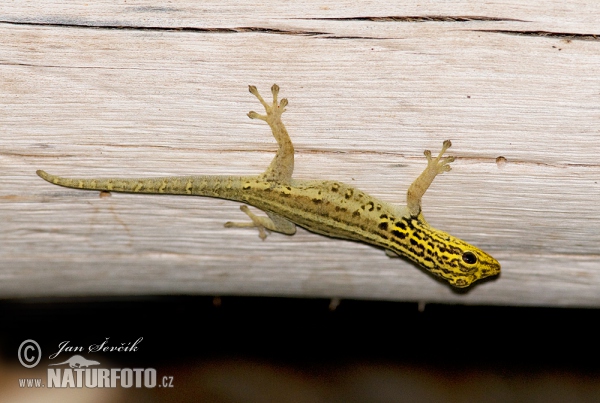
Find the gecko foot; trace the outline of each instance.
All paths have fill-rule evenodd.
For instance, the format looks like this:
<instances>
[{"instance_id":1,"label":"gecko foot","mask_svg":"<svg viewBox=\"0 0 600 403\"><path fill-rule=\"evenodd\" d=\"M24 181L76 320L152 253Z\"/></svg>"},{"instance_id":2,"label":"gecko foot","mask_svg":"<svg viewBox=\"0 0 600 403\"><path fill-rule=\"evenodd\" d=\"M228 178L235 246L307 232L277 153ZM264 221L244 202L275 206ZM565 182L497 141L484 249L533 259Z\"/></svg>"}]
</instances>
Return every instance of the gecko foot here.
<instances>
[{"instance_id":1,"label":"gecko foot","mask_svg":"<svg viewBox=\"0 0 600 403\"><path fill-rule=\"evenodd\" d=\"M259 232L259 236L263 241L267 236L267 232L264 225L260 222L263 217L259 217L252 213L246 205L240 206L240 210L249 216L252 221L250 222L227 222L223 225L227 228L241 228L256 227Z\"/></svg>"},{"instance_id":2,"label":"gecko foot","mask_svg":"<svg viewBox=\"0 0 600 403\"><path fill-rule=\"evenodd\" d=\"M265 109L267 115L261 115L254 111L250 111L247 115L252 119L258 119L266 121L270 119L275 119L280 118L281 114L285 111L285 107L288 103L288 100L284 98L278 103L277 99L279 91L279 86L275 84L271 88L271 90L273 97L272 105L269 105L262 97L257 90L256 86L249 86L249 90L261 103Z\"/></svg>"},{"instance_id":3,"label":"gecko foot","mask_svg":"<svg viewBox=\"0 0 600 403\"><path fill-rule=\"evenodd\" d=\"M266 212L267 217L258 216L252 213L246 205L240 206L240 210L249 216L252 222L237 223L235 222L229 222L225 223L225 227L229 228L233 227L242 228L254 227L258 229L259 233L259 237L263 240L267 237L267 232L272 231L282 233L288 235L293 235L296 231L295 224L285 218L270 212Z\"/></svg>"},{"instance_id":4,"label":"gecko foot","mask_svg":"<svg viewBox=\"0 0 600 403\"><path fill-rule=\"evenodd\" d=\"M452 156L442 158L443 154L452 146L451 140L445 140L441 151L435 159L433 159L430 150L425 150L424 153L428 161L428 169L434 170L436 175L441 173L450 171L452 166L448 165L456 159Z\"/></svg>"}]
</instances>

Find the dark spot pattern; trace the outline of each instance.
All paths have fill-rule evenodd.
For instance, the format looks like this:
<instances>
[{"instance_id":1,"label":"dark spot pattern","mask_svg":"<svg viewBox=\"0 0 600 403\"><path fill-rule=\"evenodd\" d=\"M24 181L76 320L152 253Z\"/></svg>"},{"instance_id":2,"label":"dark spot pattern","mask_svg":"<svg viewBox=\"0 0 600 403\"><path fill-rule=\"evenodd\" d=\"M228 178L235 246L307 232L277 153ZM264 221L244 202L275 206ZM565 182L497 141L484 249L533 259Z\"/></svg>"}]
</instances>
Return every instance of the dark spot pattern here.
<instances>
[{"instance_id":1,"label":"dark spot pattern","mask_svg":"<svg viewBox=\"0 0 600 403\"><path fill-rule=\"evenodd\" d=\"M406 238L406 234L397 230L393 230L391 231L392 235L393 235L400 239L404 239Z\"/></svg>"},{"instance_id":2,"label":"dark spot pattern","mask_svg":"<svg viewBox=\"0 0 600 403\"><path fill-rule=\"evenodd\" d=\"M395 225L397 227L404 231L408 230L406 225L403 221L398 221L400 222L396 222Z\"/></svg>"}]
</instances>

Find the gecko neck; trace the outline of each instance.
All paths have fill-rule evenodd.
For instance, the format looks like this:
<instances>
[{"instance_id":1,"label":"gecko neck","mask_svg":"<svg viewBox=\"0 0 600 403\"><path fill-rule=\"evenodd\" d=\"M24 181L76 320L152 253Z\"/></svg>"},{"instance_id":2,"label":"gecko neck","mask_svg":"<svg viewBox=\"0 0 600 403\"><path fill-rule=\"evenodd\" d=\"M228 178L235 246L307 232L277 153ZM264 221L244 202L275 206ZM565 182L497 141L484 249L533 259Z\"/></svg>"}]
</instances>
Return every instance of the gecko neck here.
<instances>
[{"instance_id":1,"label":"gecko neck","mask_svg":"<svg viewBox=\"0 0 600 403\"><path fill-rule=\"evenodd\" d=\"M423 266L429 270L435 272L436 268L436 262L445 254L452 252L452 246L448 243L453 237L446 233L438 230L430 226L426 221L421 212L416 216L404 216L389 226L388 232L389 238L384 246L401 255L406 256L411 260Z\"/></svg>"}]
</instances>

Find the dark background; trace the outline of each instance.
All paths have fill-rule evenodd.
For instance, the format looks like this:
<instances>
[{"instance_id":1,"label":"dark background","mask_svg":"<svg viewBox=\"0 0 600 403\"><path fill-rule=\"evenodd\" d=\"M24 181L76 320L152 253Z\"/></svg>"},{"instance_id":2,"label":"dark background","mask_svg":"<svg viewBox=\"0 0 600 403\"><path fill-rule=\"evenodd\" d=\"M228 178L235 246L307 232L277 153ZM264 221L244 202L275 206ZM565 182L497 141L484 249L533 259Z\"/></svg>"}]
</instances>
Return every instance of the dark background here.
<instances>
[{"instance_id":1,"label":"dark background","mask_svg":"<svg viewBox=\"0 0 600 403\"><path fill-rule=\"evenodd\" d=\"M140 401L203 401L226 402L265 401L331 401L335 402L424 401L600 401L600 310L427 304L421 312L416 303L343 300L336 306L330 300L251 297L150 296L130 298L21 299L0 301L0 358L10 369L17 365L17 349L24 339L35 339L41 346L45 358L57 351L59 342L67 340L76 347L102 343L107 336L113 346L143 338L137 352L79 354L112 367L153 367L161 374L175 376L172 390L122 390L125 402L129 393ZM74 354L65 352L52 362L62 362ZM51 361L43 360L43 368Z\"/></svg>"}]
</instances>

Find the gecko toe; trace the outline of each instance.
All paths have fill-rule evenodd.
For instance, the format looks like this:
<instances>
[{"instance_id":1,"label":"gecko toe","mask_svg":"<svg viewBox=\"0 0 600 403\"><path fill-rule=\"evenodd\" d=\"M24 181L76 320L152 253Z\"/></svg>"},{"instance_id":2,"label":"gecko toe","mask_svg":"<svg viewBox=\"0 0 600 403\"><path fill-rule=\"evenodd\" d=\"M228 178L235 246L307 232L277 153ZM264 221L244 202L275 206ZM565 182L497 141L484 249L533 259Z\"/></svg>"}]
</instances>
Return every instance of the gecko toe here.
<instances>
[{"instance_id":1,"label":"gecko toe","mask_svg":"<svg viewBox=\"0 0 600 403\"><path fill-rule=\"evenodd\" d=\"M253 111L250 111L247 115L249 118L254 119L259 119L265 121L267 120L267 116L263 115L261 115Z\"/></svg>"}]
</instances>

